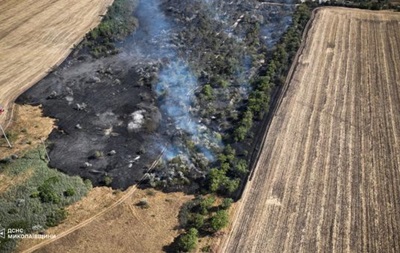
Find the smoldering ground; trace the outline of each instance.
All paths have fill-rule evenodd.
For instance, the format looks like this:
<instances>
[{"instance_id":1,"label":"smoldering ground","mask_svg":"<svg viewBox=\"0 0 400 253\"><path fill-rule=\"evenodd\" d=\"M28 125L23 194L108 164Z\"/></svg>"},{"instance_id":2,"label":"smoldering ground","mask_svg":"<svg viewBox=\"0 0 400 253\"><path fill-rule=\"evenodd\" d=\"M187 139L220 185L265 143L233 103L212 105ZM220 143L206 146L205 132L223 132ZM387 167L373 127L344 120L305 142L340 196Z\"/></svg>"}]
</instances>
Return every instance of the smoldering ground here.
<instances>
[{"instance_id":1,"label":"smoldering ground","mask_svg":"<svg viewBox=\"0 0 400 253\"><path fill-rule=\"evenodd\" d=\"M53 131L48 140L51 161L50 165L67 173L91 179L95 185L104 183L105 176L112 177L111 187L125 189L146 175L150 184L180 189L188 188L194 180L204 178L210 165L224 144L220 137L231 127L230 119L232 115L226 112L228 107L232 114L239 110L248 95L250 77L256 74L262 63L255 60L253 56L267 51L287 27L293 7L285 7L261 5L259 1L214 1L143 0L138 2L134 15L138 18L139 26L136 31L118 44L121 51L118 55L97 59L89 57L84 49L70 57L57 69L19 98L18 103L42 104L45 115L57 118L57 129ZM251 52L246 36L256 25L261 28L255 31L259 39ZM155 160L163 149L165 161L152 172L147 174L147 166ZM209 83L213 86L215 99L211 101L202 98L202 88ZM230 84L224 88L214 86L215 76Z\"/></svg>"}]
</instances>

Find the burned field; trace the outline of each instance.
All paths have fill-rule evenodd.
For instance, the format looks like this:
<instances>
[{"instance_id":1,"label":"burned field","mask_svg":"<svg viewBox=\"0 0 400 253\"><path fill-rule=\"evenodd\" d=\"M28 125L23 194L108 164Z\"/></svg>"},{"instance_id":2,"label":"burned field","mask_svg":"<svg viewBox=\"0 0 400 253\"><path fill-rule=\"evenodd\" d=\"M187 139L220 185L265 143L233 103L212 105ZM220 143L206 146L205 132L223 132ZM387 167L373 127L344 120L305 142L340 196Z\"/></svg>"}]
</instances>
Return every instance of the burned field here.
<instances>
[{"instance_id":1,"label":"burned field","mask_svg":"<svg viewBox=\"0 0 400 253\"><path fill-rule=\"evenodd\" d=\"M250 84L262 69L269 52L291 22L290 16L294 9L293 5L269 5L255 1L184 1L164 0L139 1L129 0L138 24L131 34L104 47L95 46L101 30L92 31L87 38L61 66L19 98L18 103L42 104L46 115L57 119L57 128L48 139L50 159L50 165L66 173L91 179L97 185L110 185L115 188L125 189L145 176L150 185L169 190L195 191L203 182L210 168L228 143L236 145L244 160L253 140L247 139L239 146L230 136L239 120L252 88ZM164 160L154 171L147 173L147 166L162 153Z\"/></svg>"},{"instance_id":2,"label":"burned field","mask_svg":"<svg viewBox=\"0 0 400 253\"><path fill-rule=\"evenodd\" d=\"M272 121L256 170L243 195L233 228L223 248L223 252L396 252L400 250L399 226L400 218L399 158L400 116L399 84L400 76L400 15L392 12L375 12L341 8L322 8L317 11L308 33L304 46L294 66L294 72L289 81L287 91L284 95Z\"/></svg>"}]
</instances>

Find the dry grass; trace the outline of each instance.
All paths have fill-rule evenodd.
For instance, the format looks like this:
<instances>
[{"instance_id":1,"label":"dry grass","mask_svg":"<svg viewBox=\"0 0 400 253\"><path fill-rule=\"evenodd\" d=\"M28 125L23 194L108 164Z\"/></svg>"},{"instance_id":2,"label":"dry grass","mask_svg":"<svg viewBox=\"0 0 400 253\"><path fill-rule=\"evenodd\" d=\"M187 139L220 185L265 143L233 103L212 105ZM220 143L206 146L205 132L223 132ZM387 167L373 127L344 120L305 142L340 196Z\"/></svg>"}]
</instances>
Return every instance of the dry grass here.
<instances>
[{"instance_id":1,"label":"dry grass","mask_svg":"<svg viewBox=\"0 0 400 253\"><path fill-rule=\"evenodd\" d=\"M45 140L53 129L54 120L42 116L42 111L40 107L36 107L25 105L21 106L17 105L15 108L14 119L8 131L12 141L12 148L9 148L4 138L0 140L0 159L14 155L22 156L26 152L39 146L39 145L43 145L43 140ZM4 192L13 186L22 184L33 175L33 170L29 170L17 175L10 175L0 174L0 193Z\"/></svg>"},{"instance_id":2,"label":"dry grass","mask_svg":"<svg viewBox=\"0 0 400 253\"><path fill-rule=\"evenodd\" d=\"M173 193L167 194L155 191L154 194L149 194L147 190L142 190L136 189L133 195L121 204L105 213L92 222L60 239L42 247L34 252L84 252L109 253L111 248L113 252L162 252L163 247L171 243L179 232L176 228L178 225L178 214L182 204L190 200L193 196L188 196L181 193ZM87 197L68 208L70 214L66 221L60 226L50 229L47 232L51 234L58 234L78 224L97 213L102 209L110 205L124 195L123 191L115 196L109 188L102 187L100 188L94 188ZM24 240L17 251L22 252L26 249L30 248L39 241L30 241ZM150 207L143 208L136 205L141 200L145 198Z\"/></svg>"},{"instance_id":3,"label":"dry grass","mask_svg":"<svg viewBox=\"0 0 400 253\"><path fill-rule=\"evenodd\" d=\"M0 139L0 159L9 156L13 154L18 154L20 155L29 150L38 146L39 145L43 145L43 141L47 139L48 135L50 134L53 129L54 124L54 120L46 117L42 117L42 111L40 107L36 107L25 105L21 106L17 105L14 110L14 118L11 125L7 130L8 136L11 141L13 147L9 148L5 139Z\"/></svg>"},{"instance_id":4,"label":"dry grass","mask_svg":"<svg viewBox=\"0 0 400 253\"><path fill-rule=\"evenodd\" d=\"M10 113L13 101L22 93L45 76L55 66L59 64L67 57L74 45L78 43L88 31L100 22L100 15L104 14L107 8L113 1L109 0L1 0L0 4L0 91L0 103L8 110L9 114L0 116L0 123L6 123L6 116L11 117Z\"/></svg>"},{"instance_id":5,"label":"dry grass","mask_svg":"<svg viewBox=\"0 0 400 253\"><path fill-rule=\"evenodd\" d=\"M7 191L7 190L13 186L22 184L32 176L33 172L32 170L29 170L15 176L0 174L0 194L1 194Z\"/></svg>"},{"instance_id":6,"label":"dry grass","mask_svg":"<svg viewBox=\"0 0 400 253\"><path fill-rule=\"evenodd\" d=\"M400 83L400 13L376 12L339 8L323 8L318 10L308 34L305 46L299 58L287 92L273 120L253 178L248 184L240 204L232 231L221 250L225 252L400 252L400 246Z\"/></svg>"}]
</instances>

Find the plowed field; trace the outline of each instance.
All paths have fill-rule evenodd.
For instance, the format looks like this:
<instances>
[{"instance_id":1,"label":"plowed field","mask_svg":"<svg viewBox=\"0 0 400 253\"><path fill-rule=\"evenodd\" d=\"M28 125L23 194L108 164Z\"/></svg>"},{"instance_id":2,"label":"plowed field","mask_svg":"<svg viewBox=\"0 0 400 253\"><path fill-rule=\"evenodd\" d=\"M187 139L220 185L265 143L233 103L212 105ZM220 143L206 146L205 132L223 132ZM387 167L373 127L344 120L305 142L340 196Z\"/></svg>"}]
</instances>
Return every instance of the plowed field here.
<instances>
[{"instance_id":1,"label":"plowed field","mask_svg":"<svg viewBox=\"0 0 400 253\"><path fill-rule=\"evenodd\" d=\"M222 252L400 252L400 53L400 13L377 12L340 8L324 8L318 10L307 34L305 43L294 66L295 70L283 99L272 121L256 170L243 195L232 230L223 246Z\"/></svg>"},{"instance_id":2,"label":"plowed field","mask_svg":"<svg viewBox=\"0 0 400 253\"><path fill-rule=\"evenodd\" d=\"M15 98L42 78L56 65L62 62L69 54L74 44L77 44L88 31L99 23L102 15L114 0L1 0L0 6L0 104L7 108L9 113L0 116L0 123L4 123L6 116L10 116L10 109Z\"/></svg>"}]
</instances>

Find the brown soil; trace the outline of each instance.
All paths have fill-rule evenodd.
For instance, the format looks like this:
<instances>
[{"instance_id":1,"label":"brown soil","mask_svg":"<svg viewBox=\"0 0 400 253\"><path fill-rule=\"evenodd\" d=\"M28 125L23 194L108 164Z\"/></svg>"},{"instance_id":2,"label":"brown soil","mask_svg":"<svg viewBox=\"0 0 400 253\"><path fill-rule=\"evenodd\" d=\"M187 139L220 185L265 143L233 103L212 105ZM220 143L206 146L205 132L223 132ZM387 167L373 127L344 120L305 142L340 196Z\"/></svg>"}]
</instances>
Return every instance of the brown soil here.
<instances>
[{"instance_id":1,"label":"brown soil","mask_svg":"<svg viewBox=\"0 0 400 253\"><path fill-rule=\"evenodd\" d=\"M232 230L220 251L225 252L400 252L400 246L400 141L400 13L377 12L340 8L323 8L318 10L307 36L307 40L295 65L295 70L281 104L277 110L265 140L265 144L253 177L248 183L240 202Z\"/></svg>"},{"instance_id":2,"label":"brown soil","mask_svg":"<svg viewBox=\"0 0 400 253\"><path fill-rule=\"evenodd\" d=\"M0 116L0 123L6 127L11 116L13 101L23 92L45 76L50 70L60 63L67 57L74 45L76 45L88 31L99 23L102 15L113 0L102 0L98 1L90 0L29 0L25 1L15 0L2 0L0 4L0 88L1 92L0 103L8 112Z\"/></svg>"}]
</instances>

